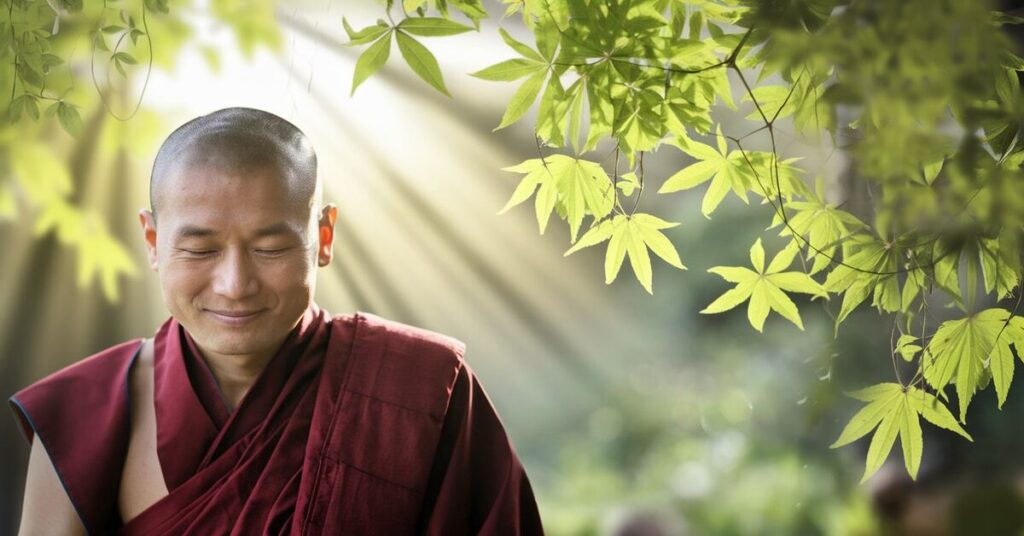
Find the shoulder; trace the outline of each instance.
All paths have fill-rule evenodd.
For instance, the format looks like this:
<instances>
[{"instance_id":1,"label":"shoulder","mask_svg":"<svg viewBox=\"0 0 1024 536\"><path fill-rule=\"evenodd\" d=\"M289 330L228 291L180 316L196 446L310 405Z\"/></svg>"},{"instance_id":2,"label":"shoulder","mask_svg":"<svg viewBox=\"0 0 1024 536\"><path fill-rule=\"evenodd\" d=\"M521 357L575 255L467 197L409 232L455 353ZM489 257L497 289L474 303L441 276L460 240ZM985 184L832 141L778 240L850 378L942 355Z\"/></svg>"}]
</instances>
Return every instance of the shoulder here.
<instances>
[{"instance_id":1,"label":"shoulder","mask_svg":"<svg viewBox=\"0 0 1024 536\"><path fill-rule=\"evenodd\" d=\"M370 334L366 334L386 337L389 352L400 354L420 354L424 353L441 358L446 357L462 362L466 347L465 343L455 337L421 327L404 323L367 312L358 311L354 316Z\"/></svg>"},{"instance_id":2,"label":"shoulder","mask_svg":"<svg viewBox=\"0 0 1024 536\"><path fill-rule=\"evenodd\" d=\"M350 315L334 317L335 330L344 334L350 362L347 367L346 390L374 398L380 401L439 417L444 414L457 376L465 368L464 355L467 346L459 339L439 332L393 320L370 313L359 311Z\"/></svg>"},{"instance_id":3,"label":"shoulder","mask_svg":"<svg viewBox=\"0 0 1024 536\"><path fill-rule=\"evenodd\" d=\"M19 420L26 437L32 440L33 421L58 416L65 413L70 405L81 407L102 406L112 390L124 382L127 371L143 340L139 338L117 344L64 367L20 389L9 398L9 404Z\"/></svg>"},{"instance_id":4,"label":"shoulder","mask_svg":"<svg viewBox=\"0 0 1024 536\"><path fill-rule=\"evenodd\" d=\"M109 521L107 502L110 497L116 497L117 475L122 465L129 431L128 420L128 374L144 340L134 339L110 347L62 368L23 388L9 398L9 404L24 434L36 453L45 452L63 489L88 532L95 532Z\"/></svg>"},{"instance_id":5,"label":"shoulder","mask_svg":"<svg viewBox=\"0 0 1024 536\"><path fill-rule=\"evenodd\" d=\"M117 344L64 367L40 379L19 391L16 395L35 391L43 386L51 386L55 388L66 387L70 384L80 385L99 384L107 382L111 379L110 373L123 369L128 365L143 341L142 337Z\"/></svg>"}]
</instances>

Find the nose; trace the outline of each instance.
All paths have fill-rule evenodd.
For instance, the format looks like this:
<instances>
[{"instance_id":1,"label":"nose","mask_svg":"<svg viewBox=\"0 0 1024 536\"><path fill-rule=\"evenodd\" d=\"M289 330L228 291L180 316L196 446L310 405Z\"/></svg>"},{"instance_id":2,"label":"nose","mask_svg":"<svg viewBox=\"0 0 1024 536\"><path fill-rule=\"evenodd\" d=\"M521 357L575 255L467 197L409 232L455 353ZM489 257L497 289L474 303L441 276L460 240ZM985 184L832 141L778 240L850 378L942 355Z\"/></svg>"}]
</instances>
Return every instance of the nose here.
<instances>
[{"instance_id":1,"label":"nose","mask_svg":"<svg viewBox=\"0 0 1024 536\"><path fill-rule=\"evenodd\" d=\"M219 295L232 300L239 300L256 294L259 290L259 282L251 260L245 253L236 249L229 249L218 263L212 285L213 292Z\"/></svg>"}]
</instances>

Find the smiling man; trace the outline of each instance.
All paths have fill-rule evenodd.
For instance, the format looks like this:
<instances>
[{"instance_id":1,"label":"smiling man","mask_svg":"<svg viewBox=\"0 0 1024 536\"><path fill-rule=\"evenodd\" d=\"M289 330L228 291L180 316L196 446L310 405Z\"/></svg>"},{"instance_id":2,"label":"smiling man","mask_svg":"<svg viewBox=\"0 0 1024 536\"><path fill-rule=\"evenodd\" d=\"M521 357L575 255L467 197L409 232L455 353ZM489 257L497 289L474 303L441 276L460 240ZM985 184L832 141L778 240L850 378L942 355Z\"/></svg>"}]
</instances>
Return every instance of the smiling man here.
<instances>
[{"instance_id":1,"label":"smiling man","mask_svg":"<svg viewBox=\"0 0 1024 536\"><path fill-rule=\"evenodd\" d=\"M445 335L361 312L332 316L313 302L317 270L331 262L337 207L323 204L315 154L303 133L281 117L251 108L228 108L194 119L175 130L159 149L150 179L151 208L138 214L150 266L158 275L169 317L152 337L124 342L51 374L10 396L10 404L31 446L20 534L118 534L133 535L236 534L541 534L542 528L529 481L489 399L463 358L464 343Z\"/></svg>"}]
</instances>

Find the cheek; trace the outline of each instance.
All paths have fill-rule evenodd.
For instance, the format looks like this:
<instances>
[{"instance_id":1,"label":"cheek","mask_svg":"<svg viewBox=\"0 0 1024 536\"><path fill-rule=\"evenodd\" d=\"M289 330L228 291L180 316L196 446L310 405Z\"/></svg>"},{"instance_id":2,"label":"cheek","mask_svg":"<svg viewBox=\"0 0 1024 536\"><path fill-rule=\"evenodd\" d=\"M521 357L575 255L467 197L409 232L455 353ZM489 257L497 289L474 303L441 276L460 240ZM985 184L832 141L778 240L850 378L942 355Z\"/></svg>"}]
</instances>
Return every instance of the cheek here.
<instances>
[{"instance_id":1,"label":"cheek","mask_svg":"<svg viewBox=\"0 0 1024 536\"><path fill-rule=\"evenodd\" d=\"M160 265L160 279L165 292L176 298L187 297L199 291L207 285L208 277L208 269L191 263L180 263L173 260Z\"/></svg>"},{"instance_id":2,"label":"cheek","mask_svg":"<svg viewBox=\"0 0 1024 536\"><path fill-rule=\"evenodd\" d=\"M264 286L272 288L278 291L292 291L308 287L314 270L311 259L304 255L297 255L292 257L273 260L258 264L256 268L256 275Z\"/></svg>"}]
</instances>

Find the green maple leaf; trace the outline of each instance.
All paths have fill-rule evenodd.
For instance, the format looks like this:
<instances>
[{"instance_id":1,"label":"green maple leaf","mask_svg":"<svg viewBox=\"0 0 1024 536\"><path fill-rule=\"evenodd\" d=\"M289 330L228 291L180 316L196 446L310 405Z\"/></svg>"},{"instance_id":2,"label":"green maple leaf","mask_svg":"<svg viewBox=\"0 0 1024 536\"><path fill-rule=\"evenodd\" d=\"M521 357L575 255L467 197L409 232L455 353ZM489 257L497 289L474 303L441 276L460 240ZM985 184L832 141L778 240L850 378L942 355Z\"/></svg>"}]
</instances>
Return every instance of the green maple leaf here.
<instances>
[{"instance_id":1,"label":"green maple leaf","mask_svg":"<svg viewBox=\"0 0 1024 536\"><path fill-rule=\"evenodd\" d=\"M716 46L713 39L698 41L694 39L679 40L675 48L678 49L670 59L672 63L684 69L707 69L685 78L687 83L692 83L699 92L709 100L717 99L731 109L735 108L726 68L712 66L721 62L721 58L714 53Z\"/></svg>"},{"instance_id":2,"label":"green maple leaf","mask_svg":"<svg viewBox=\"0 0 1024 536\"><path fill-rule=\"evenodd\" d=\"M794 123L797 129L804 132L816 132L824 129L831 130L834 125L834 118L825 95L825 85L811 83L811 77L805 75L799 77L791 87L772 85L755 87L752 92L762 111L754 110L745 118L753 120L763 120L760 114L763 110L769 121L794 115ZM743 96L743 101L751 101L750 94Z\"/></svg>"},{"instance_id":3,"label":"green maple leaf","mask_svg":"<svg viewBox=\"0 0 1024 536\"><path fill-rule=\"evenodd\" d=\"M1002 232L996 239L978 238L978 249L986 293L997 292L997 298L1002 299L1009 295L1021 279L1021 269L1019 260L1019 250L1010 232Z\"/></svg>"},{"instance_id":4,"label":"green maple leaf","mask_svg":"<svg viewBox=\"0 0 1024 536\"><path fill-rule=\"evenodd\" d=\"M999 408L1004 404L1013 377L1014 369L1013 348L1024 361L1024 317L1018 316L1012 316L997 338L993 348L989 356L988 365L991 372L997 395Z\"/></svg>"},{"instance_id":5,"label":"green maple leaf","mask_svg":"<svg viewBox=\"0 0 1024 536\"><path fill-rule=\"evenodd\" d=\"M741 152L737 150L728 152L726 140L722 135L720 125L717 129L717 150L705 144L693 141L677 145L682 151L699 160L668 178L657 193L669 193L692 188L711 180L711 184L703 199L701 210L707 218L721 202L730 189L745 202L749 203L746 193L753 185L748 172L749 167Z\"/></svg>"},{"instance_id":6,"label":"green maple leaf","mask_svg":"<svg viewBox=\"0 0 1024 536\"><path fill-rule=\"evenodd\" d=\"M781 229L780 236L791 236L795 232L806 239L810 245L807 258L815 262L808 273L812 275L826 268L836 256L837 249L853 231L866 229L867 226L853 215L824 201L823 184L820 178L816 183L815 193L808 193L803 201L793 201L786 203L788 225ZM776 212L772 227L784 224L782 217Z\"/></svg>"},{"instance_id":7,"label":"green maple leaf","mask_svg":"<svg viewBox=\"0 0 1024 536\"><path fill-rule=\"evenodd\" d=\"M720 313L731 309L748 300L748 319L753 327L760 332L769 313L772 308L799 328L804 329L797 307L784 291L810 294L816 297L827 297L826 289L804 272L783 272L792 262L798 250L794 242L782 250L771 262L766 269L764 265L764 250L759 238L750 249L750 257L754 270L743 267L712 267L708 271L719 275L729 282L737 283L736 287L726 292L700 312L706 314Z\"/></svg>"},{"instance_id":8,"label":"green maple leaf","mask_svg":"<svg viewBox=\"0 0 1024 536\"><path fill-rule=\"evenodd\" d=\"M698 92L693 84L680 86L670 86L662 103L662 110L661 114L665 119L666 128L673 134L680 138L689 138L686 130L688 126L699 132L705 133L710 132L712 123L710 112L712 102L705 98L702 93Z\"/></svg>"},{"instance_id":9,"label":"green maple leaf","mask_svg":"<svg viewBox=\"0 0 1024 536\"><path fill-rule=\"evenodd\" d=\"M556 205L563 209L570 226L571 241L575 242L581 224L585 214L590 214L597 220L611 212L614 200L612 182L600 164L569 156L556 154L545 158L530 159L518 165L504 168L503 170L526 174L498 215L527 200L536 190L535 207L540 234L544 233L551 212Z\"/></svg>"},{"instance_id":10,"label":"green maple leaf","mask_svg":"<svg viewBox=\"0 0 1024 536\"><path fill-rule=\"evenodd\" d=\"M652 273L648 249L676 268L687 269L682 263L675 248L661 230L679 225L679 223L668 222L649 214L635 213L631 215L618 214L613 218L604 220L593 226L563 255L566 256L576 251L609 240L605 261L606 284L610 284L616 278L624 258L628 254L634 274L647 292L652 295Z\"/></svg>"},{"instance_id":11,"label":"green maple leaf","mask_svg":"<svg viewBox=\"0 0 1024 536\"><path fill-rule=\"evenodd\" d=\"M918 338L909 334L902 334L898 339L895 350L904 360L908 362L912 361L917 354L923 349L919 344L916 344Z\"/></svg>"},{"instance_id":12,"label":"green maple leaf","mask_svg":"<svg viewBox=\"0 0 1024 536\"><path fill-rule=\"evenodd\" d=\"M703 199L701 210L705 217L709 217L731 190L742 201L749 204L747 192L751 190L764 197L775 197L774 167L771 153L738 150L728 151L726 140L718 126L717 131L717 149L699 142L679 138L666 142L699 160L669 177L657 192L668 193L694 188L710 180L710 185ZM779 160L779 185L787 198L793 193L805 194L807 189L796 176L796 169L791 165L796 159Z\"/></svg>"},{"instance_id":13,"label":"green maple leaf","mask_svg":"<svg viewBox=\"0 0 1024 536\"><path fill-rule=\"evenodd\" d=\"M961 423L965 420L967 409L974 394L983 381L986 365L990 369L1001 408L1006 397L1012 377L1014 366L1010 343L1019 349L1024 349L1024 317L1012 316L1009 311L999 308L991 308L960 319L943 322L936 331L925 351L923 367L925 380L936 389L942 389L955 379L957 393L959 401Z\"/></svg>"},{"instance_id":14,"label":"green maple leaf","mask_svg":"<svg viewBox=\"0 0 1024 536\"><path fill-rule=\"evenodd\" d=\"M500 130L520 120L529 109L538 96L551 68L551 58L547 58L539 52L516 40L503 29L498 29L503 40L523 57L502 61L469 75L491 81L512 81L527 77L513 95L499 125L494 130ZM554 97L546 94L542 101L550 102Z\"/></svg>"},{"instance_id":15,"label":"green maple leaf","mask_svg":"<svg viewBox=\"0 0 1024 536\"><path fill-rule=\"evenodd\" d=\"M629 154L653 149L664 136L663 122L661 115L663 80L658 77L629 80L625 79L616 80L610 87L611 98L617 104L613 121L613 133L620 142L624 151Z\"/></svg>"},{"instance_id":16,"label":"green maple leaf","mask_svg":"<svg viewBox=\"0 0 1024 536\"><path fill-rule=\"evenodd\" d=\"M890 312L899 310L903 302L901 296L895 272L898 262L897 248L892 247L884 241L866 233L858 233L846 238L843 244L843 264L837 265L827 276L824 285L829 292L845 294L836 321L836 331L841 322L862 302L873 292L873 304L883 310Z\"/></svg>"},{"instance_id":17,"label":"green maple leaf","mask_svg":"<svg viewBox=\"0 0 1024 536\"><path fill-rule=\"evenodd\" d=\"M972 441L971 437L958 423L946 407L933 395L915 387L906 388L896 383L882 383L847 394L852 397L869 403L853 416L831 448L837 448L853 442L877 428L869 446L862 483L872 476L881 467L892 448L897 435L900 439L906 468L910 476L915 479L920 465L923 443L919 419L923 417L934 425L955 432Z\"/></svg>"},{"instance_id":18,"label":"green maple leaf","mask_svg":"<svg viewBox=\"0 0 1024 536\"><path fill-rule=\"evenodd\" d=\"M624 196L631 196L633 193L640 185L639 179L635 172L627 172L620 176L617 182L617 187L622 190Z\"/></svg>"}]
</instances>

